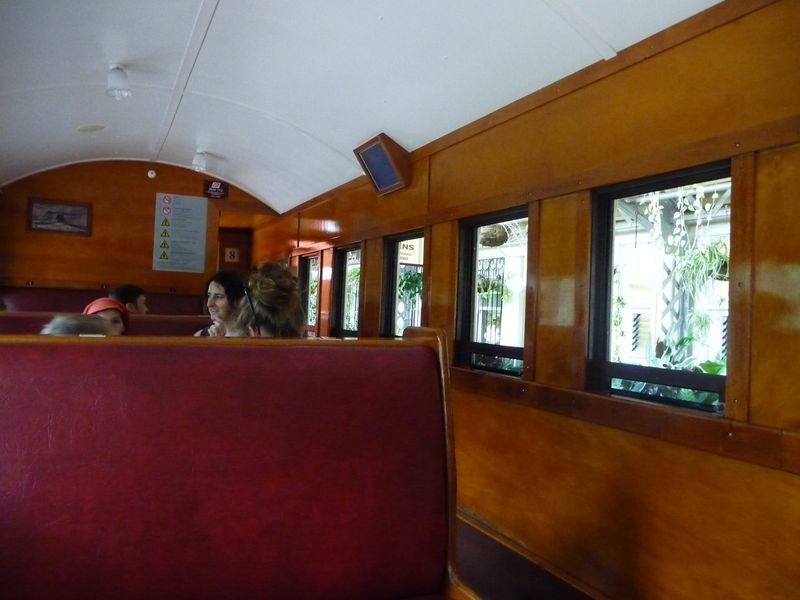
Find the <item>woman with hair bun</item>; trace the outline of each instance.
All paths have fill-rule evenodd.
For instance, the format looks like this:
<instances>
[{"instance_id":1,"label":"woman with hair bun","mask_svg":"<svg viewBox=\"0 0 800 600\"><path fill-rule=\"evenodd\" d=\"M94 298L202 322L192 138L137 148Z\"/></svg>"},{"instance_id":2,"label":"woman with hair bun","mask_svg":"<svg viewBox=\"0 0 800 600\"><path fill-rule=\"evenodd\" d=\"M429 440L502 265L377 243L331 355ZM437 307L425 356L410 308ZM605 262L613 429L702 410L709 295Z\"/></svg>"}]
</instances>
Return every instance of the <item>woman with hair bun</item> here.
<instances>
[{"instance_id":1,"label":"woman with hair bun","mask_svg":"<svg viewBox=\"0 0 800 600\"><path fill-rule=\"evenodd\" d=\"M278 262L269 261L260 264L250 277L249 285L239 311L240 324L249 330L252 336L287 338L305 337L305 317L302 307L302 299L297 278L290 269Z\"/></svg>"}]
</instances>

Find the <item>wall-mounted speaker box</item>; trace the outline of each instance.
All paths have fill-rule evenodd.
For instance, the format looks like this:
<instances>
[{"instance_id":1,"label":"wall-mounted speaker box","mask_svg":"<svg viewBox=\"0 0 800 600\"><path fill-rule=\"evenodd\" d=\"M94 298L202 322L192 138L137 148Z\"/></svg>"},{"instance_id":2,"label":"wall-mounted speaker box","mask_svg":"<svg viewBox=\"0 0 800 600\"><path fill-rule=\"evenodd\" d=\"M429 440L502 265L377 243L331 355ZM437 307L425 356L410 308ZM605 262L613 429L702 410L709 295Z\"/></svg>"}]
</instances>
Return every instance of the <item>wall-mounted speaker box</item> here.
<instances>
[{"instance_id":1,"label":"wall-mounted speaker box","mask_svg":"<svg viewBox=\"0 0 800 600\"><path fill-rule=\"evenodd\" d=\"M371 181L379 196L407 186L411 180L411 161L409 152L385 134L381 133L353 150L359 162Z\"/></svg>"}]
</instances>

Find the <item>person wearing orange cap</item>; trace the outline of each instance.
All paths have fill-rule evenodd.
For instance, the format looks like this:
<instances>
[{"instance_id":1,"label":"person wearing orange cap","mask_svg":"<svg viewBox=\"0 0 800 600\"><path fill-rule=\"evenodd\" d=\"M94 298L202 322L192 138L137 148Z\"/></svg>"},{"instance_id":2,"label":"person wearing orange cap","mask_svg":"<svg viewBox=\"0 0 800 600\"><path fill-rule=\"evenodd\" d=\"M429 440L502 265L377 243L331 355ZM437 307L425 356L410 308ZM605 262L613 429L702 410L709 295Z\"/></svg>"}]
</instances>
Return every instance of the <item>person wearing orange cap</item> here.
<instances>
[{"instance_id":1,"label":"person wearing orange cap","mask_svg":"<svg viewBox=\"0 0 800 600\"><path fill-rule=\"evenodd\" d=\"M84 309L83 314L88 315L96 315L110 321L110 330L108 335L117 336L125 334L129 326L129 317L127 309L123 303L108 297L101 297L89 303Z\"/></svg>"}]
</instances>

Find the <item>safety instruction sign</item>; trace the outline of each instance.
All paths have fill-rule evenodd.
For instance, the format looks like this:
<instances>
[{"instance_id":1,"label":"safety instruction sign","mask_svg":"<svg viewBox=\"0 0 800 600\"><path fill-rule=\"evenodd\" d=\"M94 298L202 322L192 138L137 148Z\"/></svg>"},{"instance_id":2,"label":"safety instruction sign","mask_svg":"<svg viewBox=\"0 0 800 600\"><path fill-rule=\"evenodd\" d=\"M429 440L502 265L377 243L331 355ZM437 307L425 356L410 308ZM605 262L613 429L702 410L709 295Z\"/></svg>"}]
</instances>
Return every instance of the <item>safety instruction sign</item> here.
<instances>
[{"instance_id":1,"label":"safety instruction sign","mask_svg":"<svg viewBox=\"0 0 800 600\"><path fill-rule=\"evenodd\" d=\"M154 227L153 260L153 270L189 272L203 272L205 265L206 231L207 219L207 199L203 197L184 196L160 193L156 195Z\"/></svg>"}]
</instances>

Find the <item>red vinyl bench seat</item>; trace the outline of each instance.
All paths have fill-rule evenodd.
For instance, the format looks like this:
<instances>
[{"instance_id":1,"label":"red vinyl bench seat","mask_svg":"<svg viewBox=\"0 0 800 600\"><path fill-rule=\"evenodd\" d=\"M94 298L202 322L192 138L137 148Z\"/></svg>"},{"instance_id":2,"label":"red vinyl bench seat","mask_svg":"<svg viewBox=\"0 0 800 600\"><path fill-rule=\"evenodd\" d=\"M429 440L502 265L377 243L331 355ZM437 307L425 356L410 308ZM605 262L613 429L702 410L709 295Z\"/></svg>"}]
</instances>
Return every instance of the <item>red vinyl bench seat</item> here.
<instances>
[{"instance_id":1,"label":"red vinyl bench seat","mask_svg":"<svg viewBox=\"0 0 800 600\"><path fill-rule=\"evenodd\" d=\"M44 336L5 336L0 351L0 598L193 598L365 599L470 597L452 582L454 489L451 436L439 342L432 338L357 341L171 338L71 338Z\"/></svg>"}]
</instances>

